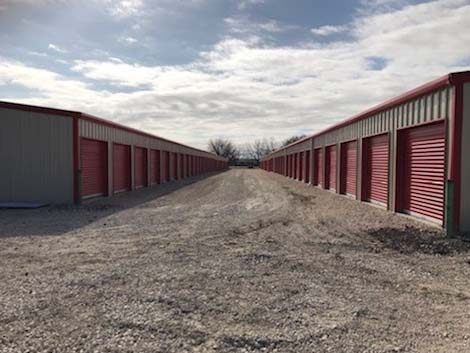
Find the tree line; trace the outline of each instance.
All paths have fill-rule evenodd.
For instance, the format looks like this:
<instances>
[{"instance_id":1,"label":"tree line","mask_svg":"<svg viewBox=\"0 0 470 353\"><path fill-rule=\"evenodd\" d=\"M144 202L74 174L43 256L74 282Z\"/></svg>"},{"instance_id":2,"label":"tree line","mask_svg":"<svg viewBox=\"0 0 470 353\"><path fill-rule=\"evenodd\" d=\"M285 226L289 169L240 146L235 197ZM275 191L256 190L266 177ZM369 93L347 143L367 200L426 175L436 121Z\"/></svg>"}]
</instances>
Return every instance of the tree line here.
<instances>
[{"instance_id":1,"label":"tree line","mask_svg":"<svg viewBox=\"0 0 470 353\"><path fill-rule=\"evenodd\" d=\"M235 165L241 161L248 161L255 164L259 164L260 160L267 155L279 148L286 146L307 136L303 135L296 135L280 142L275 141L273 138L267 139L268 138L254 140L253 142L240 145L235 144L232 140L224 138L215 138L210 140L208 144L208 150L216 155L224 157L228 159L231 165Z\"/></svg>"}]
</instances>

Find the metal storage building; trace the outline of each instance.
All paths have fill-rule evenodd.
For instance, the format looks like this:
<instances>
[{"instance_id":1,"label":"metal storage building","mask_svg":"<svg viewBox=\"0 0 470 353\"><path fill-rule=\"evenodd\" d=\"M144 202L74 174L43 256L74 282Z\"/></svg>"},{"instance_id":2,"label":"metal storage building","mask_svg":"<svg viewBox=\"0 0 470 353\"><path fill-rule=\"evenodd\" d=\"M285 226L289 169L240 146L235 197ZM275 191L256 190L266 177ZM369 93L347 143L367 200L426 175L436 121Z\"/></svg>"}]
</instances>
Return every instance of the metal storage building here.
<instances>
[{"instance_id":1,"label":"metal storage building","mask_svg":"<svg viewBox=\"0 0 470 353\"><path fill-rule=\"evenodd\" d=\"M315 134L276 151L265 157L260 164L263 169L274 172L363 201L377 204L391 211L409 214L435 223L447 228L448 233L461 232L470 232L470 159L467 155L470 151L470 71L449 74L417 88ZM306 168L296 168L296 160Z\"/></svg>"},{"instance_id":2,"label":"metal storage building","mask_svg":"<svg viewBox=\"0 0 470 353\"><path fill-rule=\"evenodd\" d=\"M85 199L100 196L107 196L126 191L146 187L208 172L223 170L228 166L227 160L210 153L86 114L78 112L4 102L0 102L0 202L41 202L57 204L78 203Z\"/></svg>"}]
</instances>

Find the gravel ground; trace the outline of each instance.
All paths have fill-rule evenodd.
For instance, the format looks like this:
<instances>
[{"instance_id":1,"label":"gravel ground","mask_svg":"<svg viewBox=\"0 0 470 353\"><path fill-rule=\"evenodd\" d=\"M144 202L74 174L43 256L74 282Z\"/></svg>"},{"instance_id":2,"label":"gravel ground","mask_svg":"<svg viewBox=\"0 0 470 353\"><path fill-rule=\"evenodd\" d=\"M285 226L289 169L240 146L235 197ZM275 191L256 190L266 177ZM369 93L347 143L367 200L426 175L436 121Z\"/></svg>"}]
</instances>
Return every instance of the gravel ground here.
<instances>
[{"instance_id":1,"label":"gravel ground","mask_svg":"<svg viewBox=\"0 0 470 353\"><path fill-rule=\"evenodd\" d=\"M106 199L95 200L78 207L54 207L35 210L1 210L0 215L0 352L336 352L470 352L470 243L445 240L437 228L263 171L235 169L227 172Z\"/></svg>"}]
</instances>

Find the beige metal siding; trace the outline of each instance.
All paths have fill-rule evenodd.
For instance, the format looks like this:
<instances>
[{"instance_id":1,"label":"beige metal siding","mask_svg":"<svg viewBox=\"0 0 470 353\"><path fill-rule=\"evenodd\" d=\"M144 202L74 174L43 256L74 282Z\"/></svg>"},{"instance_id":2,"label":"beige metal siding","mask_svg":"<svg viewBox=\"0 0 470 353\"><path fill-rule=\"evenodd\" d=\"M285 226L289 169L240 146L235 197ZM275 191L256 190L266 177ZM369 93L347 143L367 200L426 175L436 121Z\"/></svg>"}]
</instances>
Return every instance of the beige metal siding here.
<instances>
[{"instance_id":1,"label":"beige metal siding","mask_svg":"<svg viewBox=\"0 0 470 353\"><path fill-rule=\"evenodd\" d=\"M462 140L461 167L461 187L460 222L460 230L463 232L470 232L470 183L468 182L470 179L470 159L467 154L470 150L470 83L464 84L463 113Z\"/></svg>"},{"instance_id":2,"label":"beige metal siding","mask_svg":"<svg viewBox=\"0 0 470 353\"><path fill-rule=\"evenodd\" d=\"M306 151L310 149L310 139L308 139L304 141L287 148L287 153L289 154L301 152Z\"/></svg>"},{"instance_id":3,"label":"beige metal siding","mask_svg":"<svg viewBox=\"0 0 470 353\"><path fill-rule=\"evenodd\" d=\"M443 118L449 118L450 114L450 100L452 92L452 87L433 92L419 98L380 112L372 116L362 120L337 129L319 136L315 137L315 148L340 142L343 142L361 137L366 137L392 131L401 128L408 127Z\"/></svg>"},{"instance_id":4,"label":"beige metal siding","mask_svg":"<svg viewBox=\"0 0 470 353\"><path fill-rule=\"evenodd\" d=\"M197 150L164 140L131 132L126 130L108 126L95 122L83 119L80 119L80 136L100 140L149 148L172 152L188 154L216 159L214 155L207 152ZM223 160L220 157L219 160Z\"/></svg>"},{"instance_id":5,"label":"beige metal siding","mask_svg":"<svg viewBox=\"0 0 470 353\"><path fill-rule=\"evenodd\" d=\"M0 201L11 202L11 201L59 203L73 203L73 119L67 117L0 108Z\"/></svg>"}]
</instances>

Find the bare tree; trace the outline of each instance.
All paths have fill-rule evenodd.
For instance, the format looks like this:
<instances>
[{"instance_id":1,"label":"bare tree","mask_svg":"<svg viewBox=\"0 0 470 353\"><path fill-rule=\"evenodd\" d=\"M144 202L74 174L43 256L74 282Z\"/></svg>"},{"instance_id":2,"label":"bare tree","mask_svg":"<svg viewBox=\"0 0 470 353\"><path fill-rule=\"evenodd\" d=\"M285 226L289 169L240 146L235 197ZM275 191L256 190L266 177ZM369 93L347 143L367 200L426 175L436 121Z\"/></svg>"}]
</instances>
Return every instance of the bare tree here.
<instances>
[{"instance_id":1,"label":"bare tree","mask_svg":"<svg viewBox=\"0 0 470 353\"><path fill-rule=\"evenodd\" d=\"M259 163L259 162L263 157L272 152L277 148L276 142L272 139L266 139L256 140L252 143L246 146L246 154L252 159Z\"/></svg>"},{"instance_id":2,"label":"bare tree","mask_svg":"<svg viewBox=\"0 0 470 353\"><path fill-rule=\"evenodd\" d=\"M289 145L306 137L306 135L299 135L297 136L293 136L289 138L282 142L281 147L283 147Z\"/></svg>"},{"instance_id":3,"label":"bare tree","mask_svg":"<svg viewBox=\"0 0 470 353\"><path fill-rule=\"evenodd\" d=\"M240 157L240 152L236 145L229 139L216 138L210 140L208 145L209 151L215 153L216 155L224 157L229 159L229 162L232 162Z\"/></svg>"}]
</instances>

